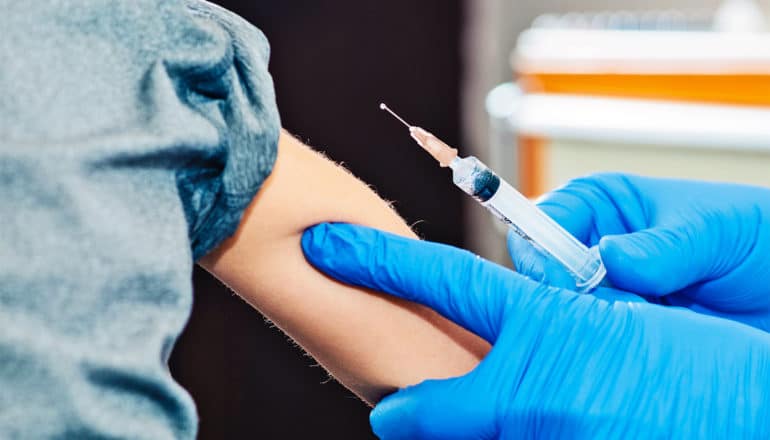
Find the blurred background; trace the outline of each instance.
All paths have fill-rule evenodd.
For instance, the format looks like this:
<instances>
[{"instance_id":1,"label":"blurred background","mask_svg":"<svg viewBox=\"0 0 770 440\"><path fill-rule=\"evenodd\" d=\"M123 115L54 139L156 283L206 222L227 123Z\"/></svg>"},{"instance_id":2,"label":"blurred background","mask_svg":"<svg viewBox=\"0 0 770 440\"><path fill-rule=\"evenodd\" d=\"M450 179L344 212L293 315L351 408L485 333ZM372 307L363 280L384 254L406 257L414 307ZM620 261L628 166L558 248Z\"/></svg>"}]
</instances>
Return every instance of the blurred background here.
<instances>
[{"instance_id":1,"label":"blurred background","mask_svg":"<svg viewBox=\"0 0 770 440\"><path fill-rule=\"evenodd\" d=\"M413 123L430 130L467 155L478 155L530 198L590 171L613 171L770 184L770 38L766 32L770 1L668 0L393 0L387 1L347 0L218 0L220 4L248 19L266 34L272 45L271 64L283 126L370 184L404 216L424 238L469 248L488 258L505 263L504 233L485 212L453 187L447 174L412 142L405 129L377 108L382 100ZM273 326L204 271L194 273L195 301L193 316L171 359L172 373L195 397L201 420L200 438L308 438L369 439L368 408L330 378Z\"/></svg>"}]
</instances>

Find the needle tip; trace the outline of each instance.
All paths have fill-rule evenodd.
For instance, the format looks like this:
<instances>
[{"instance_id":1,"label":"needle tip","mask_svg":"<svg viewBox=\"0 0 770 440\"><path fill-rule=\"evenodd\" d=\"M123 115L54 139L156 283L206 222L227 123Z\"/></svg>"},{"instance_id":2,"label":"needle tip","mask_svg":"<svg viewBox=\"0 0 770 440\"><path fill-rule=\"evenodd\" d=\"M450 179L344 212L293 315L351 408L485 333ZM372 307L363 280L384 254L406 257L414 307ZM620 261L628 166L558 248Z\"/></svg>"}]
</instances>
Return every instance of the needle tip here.
<instances>
[{"instance_id":1,"label":"needle tip","mask_svg":"<svg viewBox=\"0 0 770 440\"><path fill-rule=\"evenodd\" d=\"M407 122L398 115L391 110L385 103L380 103L379 107L380 109L389 113L394 117L397 119L407 127L412 127Z\"/></svg>"}]
</instances>

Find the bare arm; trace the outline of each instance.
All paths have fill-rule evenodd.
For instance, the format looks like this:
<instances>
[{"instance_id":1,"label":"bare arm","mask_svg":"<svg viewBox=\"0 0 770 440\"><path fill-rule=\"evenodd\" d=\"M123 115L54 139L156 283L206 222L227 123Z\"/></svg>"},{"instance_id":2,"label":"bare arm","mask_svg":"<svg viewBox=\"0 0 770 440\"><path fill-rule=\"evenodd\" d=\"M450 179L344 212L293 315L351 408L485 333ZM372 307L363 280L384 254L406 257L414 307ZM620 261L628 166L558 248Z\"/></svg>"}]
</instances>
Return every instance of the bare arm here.
<instances>
[{"instance_id":1,"label":"bare arm","mask_svg":"<svg viewBox=\"0 0 770 440\"><path fill-rule=\"evenodd\" d=\"M357 223L413 237L413 232L391 208L363 183L283 131L280 139L277 160L273 172L249 207L236 234L200 262L202 266L219 278L270 319L312 355L340 381L370 404L396 388L417 383L427 378L444 378L466 373L475 366L489 348L484 341L420 306L372 293L364 294L358 289L343 285L322 275L305 261L300 245L300 237L305 228L321 222L330 221Z\"/></svg>"}]
</instances>

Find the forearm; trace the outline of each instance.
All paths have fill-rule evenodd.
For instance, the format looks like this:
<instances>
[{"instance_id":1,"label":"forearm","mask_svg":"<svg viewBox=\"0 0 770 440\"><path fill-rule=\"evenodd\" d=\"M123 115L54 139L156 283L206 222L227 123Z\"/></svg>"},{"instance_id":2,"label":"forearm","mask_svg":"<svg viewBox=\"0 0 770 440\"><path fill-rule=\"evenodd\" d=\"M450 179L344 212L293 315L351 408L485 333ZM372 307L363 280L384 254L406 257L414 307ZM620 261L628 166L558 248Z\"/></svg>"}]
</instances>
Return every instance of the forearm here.
<instances>
[{"instance_id":1,"label":"forearm","mask_svg":"<svg viewBox=\"0 0 770 440\"><path fill-rule=\"evenodd\" d=\"M375 294L363 295L358 289L340 284L318 273L305 260L300 247L300 237L306 227L322 222L333 221L361 224L413 237L413 233L397 214L359 180L284 133L281 140L275 169L246 214L236 235L200 263L270 319L311 354L339 380L368 402L374 402L393 389L417 383L427 378L442 378L463 374L475 366L488 348L486 343L423 307Z\"/></svg>"}]
</instances>

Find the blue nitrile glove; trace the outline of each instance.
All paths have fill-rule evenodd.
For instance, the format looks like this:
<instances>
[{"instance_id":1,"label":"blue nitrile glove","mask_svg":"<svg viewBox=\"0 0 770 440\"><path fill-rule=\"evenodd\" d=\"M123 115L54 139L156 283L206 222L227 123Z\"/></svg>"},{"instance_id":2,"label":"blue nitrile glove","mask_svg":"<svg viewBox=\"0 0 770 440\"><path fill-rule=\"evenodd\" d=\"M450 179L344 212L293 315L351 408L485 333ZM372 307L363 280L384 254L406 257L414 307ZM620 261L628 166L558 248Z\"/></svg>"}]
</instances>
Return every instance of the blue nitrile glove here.
<instances>
[{"instance_id":1,"label":"blue nitrile glove","mask_svg":"<svg viewBox=\"0 0 770 440\"><path fill-rule=\"evenodd\" d=\"M770 189L732 184L654 178L617 174L600 174L578 179L543 197L539 204L544 211L588 246L597 245L608 272L607 278L614 287L639 294L653 302L687 307L699 312L733 319L770 331ZM536 280L561 287L574 286L574 282L555 261L543 256L517 236L509 234L509 246L516 270Z\"/></svg>"},{"instance_id":2,"label":"blue nitrile glove","mask_svg":"<svg viewBox=\"0 0 770 440\"><path fill-rule=\"evenodd\" d=\"M316 268L341 281L382 291L426 305L493 344L493 348L480 365L467 375L447 380L430 380L399 391L383 400L371 413L372 430L383 439L454 439L539 438L548 439L717 438L770 439L770 335L742 323L700 314L682 308L619 300L606 300L544 285L455 247L404 238L367 228L341 224L321 224L306 231L301 241L306 257ZM606 297L613 296L613 289L600 288Z\"/></svg>"}]
</instances>

